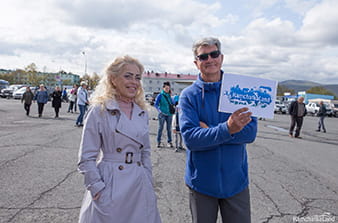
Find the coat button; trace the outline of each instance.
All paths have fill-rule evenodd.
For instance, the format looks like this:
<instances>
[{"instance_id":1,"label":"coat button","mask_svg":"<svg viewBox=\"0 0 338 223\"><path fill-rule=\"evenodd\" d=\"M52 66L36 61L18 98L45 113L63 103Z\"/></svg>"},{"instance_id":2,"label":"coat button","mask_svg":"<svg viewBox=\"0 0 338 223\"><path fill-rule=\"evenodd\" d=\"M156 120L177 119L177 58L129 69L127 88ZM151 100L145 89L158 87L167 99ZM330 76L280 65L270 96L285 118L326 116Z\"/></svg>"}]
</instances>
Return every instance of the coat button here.
<instances>
[{"instance_id":1,"label":"coat button","mask_svg":"<svg viewBox=\"0 0 338 223\"><path fill-rule=\"evenodd\" d=\"M124 168L121 164L118 168L119 170L123 170Z\"/></svg>"},{"instance_id":2,"label":"coat button","mask_svg":"<svg viewBox=\"0 0 338 223\"><path fill-rule=\"evenodd\" d=\"M137 163L138 166L141 166L141 162L139 160Z\"/></svg>"},{"instance_id":3,"label":"coat button","mask_svg":"<svg viewBox=\"0 0 338 223\"><path fill-rule=\"evenodd\" d=\"M141 150L143 147L143 145L141 145L140 148Z\"/></svg>"},{"instance_id":4,"label":"coat button","mask_svg":"<svg viewBox=\"0 0 338 223\"><path fill-rule=\"evenodd\" d=\"M118 153L122 152L122 148L117 148L116 150Z\"/></svg>"}]
</instances>

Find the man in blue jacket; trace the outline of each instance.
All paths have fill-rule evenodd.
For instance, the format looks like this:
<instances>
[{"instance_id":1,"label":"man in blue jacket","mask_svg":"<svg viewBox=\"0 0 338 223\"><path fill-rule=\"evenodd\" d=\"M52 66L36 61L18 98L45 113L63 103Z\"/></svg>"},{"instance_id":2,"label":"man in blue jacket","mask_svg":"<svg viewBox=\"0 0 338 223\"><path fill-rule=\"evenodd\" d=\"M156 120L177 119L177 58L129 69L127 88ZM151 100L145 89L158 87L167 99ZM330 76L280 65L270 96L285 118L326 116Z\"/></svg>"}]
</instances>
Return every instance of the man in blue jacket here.
<instances>
[{"instance_id":1,"label":"man in blue jacket","mask_svg":"<svg viewBox=\"0 0 338 223\"><path fill-rule=\"evenodd\" d=\"M195 58L194 62L200 73L198 79L190 86L183 91L180 97L180 105L181 109L180 120L180 127L187 149L187 153L185 181L190 191L189 196L192 219L194 223L216 222L219 208L224 222L234 222L247 223L251 221L250 212L250 203L248 171L246 144L254 141L256 137L257 127L257 119L252 117L247 108L242 108L231 114L227 113L218 112L219 99L223 72L221 68L223 60L223 56L221 52L221 44L219 40L215 38L205 38L193 44L193 50Z\"/></svg>"}]
</instances>

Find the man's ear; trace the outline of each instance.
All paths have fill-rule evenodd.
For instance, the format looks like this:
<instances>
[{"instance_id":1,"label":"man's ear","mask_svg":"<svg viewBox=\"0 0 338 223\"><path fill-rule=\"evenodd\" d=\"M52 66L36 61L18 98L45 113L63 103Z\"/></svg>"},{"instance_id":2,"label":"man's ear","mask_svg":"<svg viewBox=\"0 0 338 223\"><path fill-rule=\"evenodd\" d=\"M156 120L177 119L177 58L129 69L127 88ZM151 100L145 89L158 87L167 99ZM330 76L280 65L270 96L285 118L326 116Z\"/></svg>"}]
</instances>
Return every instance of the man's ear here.
<instances>
[{"instance_id":1,"label":"man's ear","mask_svg":"<svg viewBox=\"0 0 338 223\"><path fill-rule=\"evenodd\" d=\"M224 56L225 55L221 54L221 64L223 64Z\"/></svg>"},{"instance_id":2,"label":"man's ear","mask_svg":"<svg viewBox=\"0 0 338 223\"><path fill-rule=\"evenodd\" d=\"M197 68L198 70L199 68L196 60L194 60L194 63Z\"/></svg>"}]
</instances>

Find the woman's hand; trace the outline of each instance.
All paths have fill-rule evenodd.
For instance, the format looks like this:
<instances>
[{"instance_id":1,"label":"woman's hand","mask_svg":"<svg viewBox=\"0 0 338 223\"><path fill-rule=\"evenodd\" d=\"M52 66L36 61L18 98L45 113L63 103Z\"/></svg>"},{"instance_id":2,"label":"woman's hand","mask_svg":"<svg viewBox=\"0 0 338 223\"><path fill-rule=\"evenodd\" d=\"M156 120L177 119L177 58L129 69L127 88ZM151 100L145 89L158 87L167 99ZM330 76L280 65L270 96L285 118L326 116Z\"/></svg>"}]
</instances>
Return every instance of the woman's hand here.
<instances>
[{"instance_id":1,"label":"woman's hand","mask_svg":"<svg viewBox=\"0 0 338 223\"><path fill-rule=\"evenodd\" d=\"M100 196L100 192L98 192L93 198L93 200L98 200Z\"/></svg>"}]
</instances>

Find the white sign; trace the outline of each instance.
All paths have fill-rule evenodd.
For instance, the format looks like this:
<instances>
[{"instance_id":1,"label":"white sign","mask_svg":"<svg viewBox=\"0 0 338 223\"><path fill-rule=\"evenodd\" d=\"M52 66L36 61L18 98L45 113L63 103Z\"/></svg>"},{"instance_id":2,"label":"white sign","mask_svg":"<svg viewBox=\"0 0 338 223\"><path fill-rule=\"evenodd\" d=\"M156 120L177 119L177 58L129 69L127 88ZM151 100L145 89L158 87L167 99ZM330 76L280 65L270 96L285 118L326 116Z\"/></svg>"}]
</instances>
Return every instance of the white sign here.
<instances>
[{"instance_id":1,"label":"white sign","mask_svg":"<svg viewBox=\"0 0 338 223\"><path fill-rule=\"evenodd\" d=\"M274 108L276 96L277 81L260 78L253 77L240 75L228 74L224 73L223 75L222 84L219 102L219 112L225 112L232 113L237 110L244 107L248 107L253 116L265 118L273 119L274 113Z\"/></svg>"}]
</instances>

